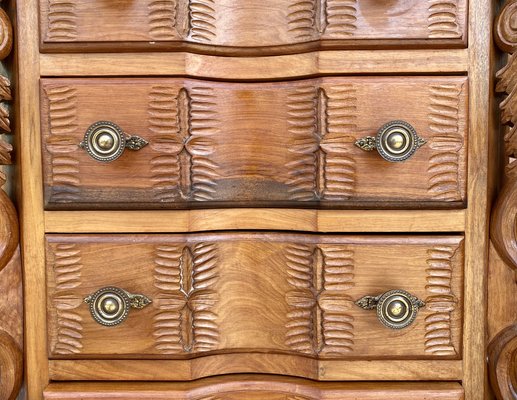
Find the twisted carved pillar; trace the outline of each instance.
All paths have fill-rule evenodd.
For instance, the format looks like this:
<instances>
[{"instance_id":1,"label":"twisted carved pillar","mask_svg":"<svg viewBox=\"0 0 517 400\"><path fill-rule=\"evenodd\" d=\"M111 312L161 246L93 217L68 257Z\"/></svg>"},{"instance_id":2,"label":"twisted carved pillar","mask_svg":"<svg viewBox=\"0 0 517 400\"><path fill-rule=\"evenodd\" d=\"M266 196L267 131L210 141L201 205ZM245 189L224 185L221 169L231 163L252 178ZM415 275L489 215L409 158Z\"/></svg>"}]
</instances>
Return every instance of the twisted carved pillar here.
<instances>
[{"instance_id":1,"label":"twisted carved pillar","mask_svg":"<svg viewBox=\"0 0 517 400\"><path fill-rule=\"evenodd\" d=\"M6 193L0 188L0 400L9 399L15 399L20 389L23 375L23 346L22 283L17 214L15 209ZM10 78L8 76L5 60L10 54L13 41L13 32L10 20L4 9L10 1L0 1L0 44L0 134L11 133L10 112L12 99ZM11 163L11 155L12 147L5 139L0 139L0 164L5 165ZM6 175L0 171L0 187L6 183Z\"/></svg>"},{"instance_id":2,"label":"twisted carved pillar","mask_svg":"<svg viewBox=\"0 0 517 400\"><path fill-rule=\"evenodd\" d=\"M500 257L508 267L513 269L514 274L517 270L517 164L516 160L517 156L517 0L507 1L496 22L496 40L499 47L509 55L507 65L498 72L497 77L498 81L496 90L507 95L500 105L502 122L505 126L504 144L505 154L509 161L505 169L503 188L499 196L492 215L491 234L491 240ZM494 392L498 399L517 399L517 310L511 309L513 325L508 326L496 335L491 342L489 348L489 366L490 378ZM517 294L517 285L515 281L512 287L515 291L513 295ZM495 265L492 258L491 267Z\"/></svg>"}]
</instances>

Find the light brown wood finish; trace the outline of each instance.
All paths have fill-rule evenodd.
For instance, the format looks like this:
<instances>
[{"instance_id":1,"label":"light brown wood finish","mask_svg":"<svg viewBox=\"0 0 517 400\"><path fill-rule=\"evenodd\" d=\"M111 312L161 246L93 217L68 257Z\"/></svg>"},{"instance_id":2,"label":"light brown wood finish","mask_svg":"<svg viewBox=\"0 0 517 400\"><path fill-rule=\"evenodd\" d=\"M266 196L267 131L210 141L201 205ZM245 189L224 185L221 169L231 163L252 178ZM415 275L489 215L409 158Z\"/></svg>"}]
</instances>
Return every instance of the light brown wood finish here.
<instances>
[{"instance_id":1,"label":"light brown wood finish","mask_svg":"<svg viewBox=\"0 0 517 400\"><path fill-rule=\"evenodd\" d=\"M465 200L467 79L462 77L439 77L335 78L279 83L221 83L172 79L101 80L97 79L42 79L42 124L46 207L52 209L103 208L168 208L252 206L339 207L382 208L461 207ZM374 136L385 123L401 119L409 122L427 143L404 163L390 163L374 152L365 152L353 144L363 136ZM109 163L97 162L78 146L89 126L98 121L112 121L130 135L139 135L150 143L138 152L125 151L119 159ZM393 107L377 107L380 99Z\"/></svg>"},{"instance_id":2,"label":"light brown wood finish","mask_svg":"<svg viewBox=\"0 0 517 400\"><path fill-rule=\"evenodd\" d=\"M233 400L257 400L261 399L288 400L350 400L359 398L363 400L395 399L400 400L425 399L458 400L463 399L463 391L459 383L325 383L307 382L302 380L282 377L268 377L244 375L237 379L229 377L222 377L206 379L192 383L155 383L151 385L143 383L120 384L104 383L78 384L65 385L58 383L51 384L45 391L45 399L73 399L79 397L86 399L108 399L121 398L129 400L144 399L157 399Z\"/></svg>"},{"instance_id":3,"label":"light brown wood finish","mask_svg":"<svg viewBox=\"0 0 517 400\"><path fill-rule=\"evenodd\" d=\"M279 230L317 232L450 232L462 232L465 228L466 210L307 210L279 209L221 209L154 211L45 211L45 231L49 233L88 233L92 232L105 233L129 233L133 232L152 233L177 233L203 231L240 230Z\"/></svg>"},{"instance_id":4,"label":"light brown wood finish","mask_svg":"<svg viewBox=\"0 0 517 400\"><path fill-rule=\"evenodd\" d=\"M22 78L17 82L16 111L16 125L20 134L16 136L16 156L19 178L17 188L18 208L21 226L21 245L24 268L24 277L25 355L25 377L27 388L27 398L32 399L41 399L43 390L48 384L48 362L46 348L46 336L41 333L46 331L46 304L42 300L46 296L44 284L45 280L44 230L43 217L43 202L41 178L41 160L40 145L41 141L39 109L38 17L37 1L16 1L16 14L18 27L16 36L17 66L18 76Z\"/></svg>"},{"instance_id":5,"label":"light brown wood finish","mask_svg":"<svg viewBox=\"0 0 517 400\"><path fill-rule=\"evenodd\" d=\"M100 381L109 376L110 380L127 381L142 379L153 381L195 380L211 375L210 371L217 369L220 374L231 374L239 372L252 373L257 370L257 366L271 374L284 375L296 375L313 380L332 381L371 381L373 375L377 381L461 381L463 376L461 360L437 360L427 361L413 360L331 361L315 360L301 364L299 357L286 355L264 354L237 354L229 357L215 355L189 361L179 360L50 360L50 379L58 381Z\"/></svg>"},{"instance_id":6,"label":"light brown wood finish","mask_svg":"<svg viewBox=\"0 0 517 400\"><path fill-rule=\"evenodd\" d=\"M41 46L44 51L83 51L86 43L86 49L100 49L114 51L122 49L146 49L186 50L236 55L265 54L308 51L317 49L340 48L355 46L379 46L379 40L386 46L416 45L423 46L461 46L465 44L466 33L467 0L434 0L420 1L408 0L393 2L334 0L314 0L310 1L290 0L190 0L142 1L132 4L119 0L114 0L107 3L97 0L87 4L79 1L46 0L41 2Z\"/></svg>"},{"instance_id":7,"label":"light brown wood finish","mask_svg":"<svg viewBox=\"0 0 517 400\"><path fill-rule=\"evenodd\" d=\"M41 76L130 76L141 75L145 64L145 76L176 75L210 79L255 80L271 80L322 75L377 74L411 74L448 73L465 74L468 68L468 49L435 50L409 49L404 51L380 49L379 50L331 51L279 56L238 58L230 57L218 57L188 53L140 53L137 57L132 53L40 54Z\"/></svg>"},{"instance_id":8,"label":"light brown wood finish","mask_svg":"<svg viewBox=\"0 0 517 400\"><path fill-rule=\"evenodd\" d=\"M502 50L509 53L507 65L498 72L497 90L508 95L501 104L501 118L504 125L504 145L505 155L511 159L505 169L504 186L500 193L492 214L491 237L495 250L490 254L489 329L490 346L488 350L490 379L494 393L498 399L517 398L517 386L515 378L517 371L517 324L515 295L517 288L515 277L517 266L517 239L515 232L517 217L517 171L514 159L517 153L517 143L515 135L517 116L517 100L515 90L517 86L517 31L514 26L517 15L517 1L511 0L506 2L497 20L496 31L496 39Z\"/></svg>"},{"instance_id":9,"label":"light brown wood finish","mask_svg":"<svg viewBox=\"0 0 517 400\"><path fill-rule=\"evenodd\" d=\"M459 358L461 338L463 254L460 237L377 237L315 236L295 234L222 233L201 235L47 236L47 266L49 321L49 351L52 358L150 356L171 358L200 357L205 354L264 353L291 353L302 357L299 363L303 370L304 356L322 359L377 358ZM380 324L375 313L361 309L353 303L366 295L376 296L393 289L403 289L426 302L426 308L419 311L417 322L401 331L391 330ZM114 327L103 327L93 320L83 298L109 285L149 297L153 302L142 310L131 311L127 320ZM109 266L99 270L108 259ZM204 373L218 373L218 369Z\"/></svg>"}]
</instances>

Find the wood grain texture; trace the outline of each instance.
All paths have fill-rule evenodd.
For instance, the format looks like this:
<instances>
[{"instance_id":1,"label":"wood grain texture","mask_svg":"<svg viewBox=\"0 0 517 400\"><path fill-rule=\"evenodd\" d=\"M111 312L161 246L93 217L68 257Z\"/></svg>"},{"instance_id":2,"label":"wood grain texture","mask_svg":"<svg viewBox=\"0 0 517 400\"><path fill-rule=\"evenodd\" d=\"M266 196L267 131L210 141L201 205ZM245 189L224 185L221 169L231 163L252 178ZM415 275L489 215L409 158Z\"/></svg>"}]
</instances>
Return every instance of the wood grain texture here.
<instances>
[{"instance_id":1,"label":"wood grain texture","mask_svg":"<svg viewBox=\"0 0 517 400\"><path fill-rule=\"evenodd\" d=\"M348 400L360 398L365 400L386 399L408 400L413 399L429 399L458 400L463 399L463 391L459 383L390 383L376 384L354 383L319 383L284 377L264 377L244 375L237 379L229 377L210 378L191 383L155 383L151 385L143 383L120 384L100 383L78 384L52 383L45 391L44 399L70 399L80 397L86 399L122 398L130 400L139 399L156 399L233 400L257 400L261 399L284 400L313 400L317 399Z\"/></svg>"},{"instance_id":2,"label":"wood grain texture","mask_svg":"<svg viewBox=\"0 0 517 400\"><path fill-rule=\"evenodd\" d=\"M382 3L372 1L342 0L221 0L147 0L132 5L120 0L112 1L108 4L98 1L88 5L74 0L46 0L40 2L41 46L45 51L76 51L85 49L119 51L123 49L152 50L156 49L175 50L187 49L192 51L241 55L287 53L342 47L375 46L375 41L386 42L392 46L412 45L457 47L465 44L467 16L467 0L434 0L418 1L410 0Z\"/></svg>"},{"instance_id":3,"label":"wood grain texture","mask_svg":"<svg viewBox=\"0 0 517 400\"><path fill-rule=\"evenodd\" d=\"M214 206L365 207L461 207L465 200L467 79L462 77L416 77L412 78L330 78L293 82L256 84L207 82L182 79L72 79L43 79L42 84L43 111L42 116L46 204L49 209L106 208L182 208ZM405 163L388 163L375 153L365 152L353 145L356 139L376 132L382 125L394 119L406 119L429 142ZM89 125L100 119L119 123L126 132L144 137L151 144L136 153L125 152L120 159L110 164L99 163L77 146ZM388 104L397 104L396 109L378 107L378 97Z\"/></svg>"},{"instance_id":4,"label":"wood grain texture","mask_svg":"<svg viewBox=\"0 0 517 400\"><path fill-rule=\"evenodd\" d=\"M242 373L255 373L259 370L275 375L296 376L319 381L369 381L368 385L373 385L372 376L378 381L462 381L464 374L461 360L351 360L326 360L306 359L302 364L298 356L263 353L250 353L246 354L234 354L230 357L225 355L206 355L200 358L189 360L132 360L128 359L64 360L49 360L50 378L55 381L103 381L108 375L112 381L133 381L137 380L156 381L175 381L182 380L189 381L212 376L214 370L218 371L218 375Z\"/></svg>"},{"instance_id":5,"label":"wood grain texture","mask_svg":"<svg viewBox=\"0 0 517 400\"><path fill-rule=\"evenodd\" d=\"M263 57L220 57L182 52L160 53L156 52L136 53L94 53L40 54L40 70L42 76L134 76L141 75L144 69L147 76L179 75L200 78L227 80L274 80L322 75L379 74L465 74L468 69L468 51L464 49L441 50L437 49L406 49L402 52L398 50L380 49L374 52L370 50L322 51L290 55Z\"/></svg>"},{"instance_id":6,"label":"wood grain texture","mask_svg":"<svg viewBox=\"0 0 517 400\"><path fill-rule=\"evenodd\" d=\"M151 235L83 235L47 235L47 251L49 342L50 358L139 357L181 359L218 354L231 358L233 354L256 352L299 356L303 368L303 356L309 355L322 360L387 357L457 359L461 353L462 277L463 254L461 237L381 237L310 236L301 234L243 233L239 234ZM429 304L418 316L419 322L400 332L389 330L379 323L374 312L365 311L354 305L354 301L367 294L377 295L394 288L406 289ZM79 303L81 299L105 286L115 286L150 297L154 302L142 310L133 311L123 324L110 328L100 326L90 317L88 306ZM427 273L430 255L438 259L435 268L440 268L444 262L450 274L448 290L439 300L429 286L436 278ZM99 261L110 258L110 267L99 274ZM393 276L380 278L384 269L392 268ZM430 320L442 330L433 330ZM371 337L383 337L382 341L372 341ZM447 332L444 343L442 332ZM449 252L444 256L439 251Z\"/></svg>"},{"instance_id":7,"label":"wood grain texture","mask_svg":"<svg viewBox=\"0 0 517 400\"><path fill-rule=\"evenodd\" d=\"M25 365L26 394L31 400L43 398L43 389L49 384L46 338L42 332L46 332L46 303L41 300L45 298L45 265L43 225L43 208L41 170L41 141L39 109L38 10L37 2L22 0L16 2L15 8L17 27L15 51L16 65L18 76L15 100L15 110L16 126L20 135L15 135L16 143L16 157L19 180L16 186L16 194L21 225L21 248L24 259L24 287L29 289L24 292Z\"/></svg>"},{"instance_id":8,"label":"wood grain texture","mask_svg":"<svg viewBox=\"0 0 517 400\"><path fill-rule=\"evenodd\" d=\"M239 208L239 209L176 210L166 211L45 211L45 231L49 233L88 233L92 232L107 233L125 232L160 233L180 233L202 231L215 231L244 229L251 230L273 230L321 232L460 232L465 229L466 210L324 210L258 209Z\"/></svg>"},{"instance_id":9,"label":"wood grain texture","mask_svg":"<svg viewBox=\"0 0 517 400\"><path fill-rule=\"evenodd\" d=\"M511 399L517 397L517 386L515 382L515 372L517 368L517 325L513 324L504 329L492 340L488 349L490 378L493 390L497 399Z\"/></svg>"}]
</instances>

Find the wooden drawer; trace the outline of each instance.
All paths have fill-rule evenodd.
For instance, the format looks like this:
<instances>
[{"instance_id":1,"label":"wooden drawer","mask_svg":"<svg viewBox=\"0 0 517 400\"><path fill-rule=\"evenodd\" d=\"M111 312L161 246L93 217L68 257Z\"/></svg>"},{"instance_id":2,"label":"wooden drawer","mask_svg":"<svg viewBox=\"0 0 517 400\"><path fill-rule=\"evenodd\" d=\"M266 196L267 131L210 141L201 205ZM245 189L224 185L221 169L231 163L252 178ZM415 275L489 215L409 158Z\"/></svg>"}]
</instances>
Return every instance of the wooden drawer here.
<instances>
[{"instance_id":1,"label":"wooden drawer","mask_svg":"<svg viewBox=\"0 0 517 400\"><path fill-rule=\"evenodd\" d=\"M258 376L242 375L238 377L222 377L205 379L190 383L125 383L121 384L99 383L51 383L45 391L44 396L45 400L92 399L118 399L133 400L148 399L157 400L161 399L194 400L335 400L383 400L387 399L398 400L462 400L464 396L463 388L457 383L320 383L291 378L271 376Z\"/></svg>"},{"instance_id":2,"label":"wooden drawer","mask_svg":"<svg viewBox=\"0 0 517 400\"><path fill-rule=\"evenodd\" d=\"M308 51L320 48L341 48L357 46L402 46L410 44L421 46L460 46L465 44L466 38L467 0L414 0L392 1L362 0L173 0L144 0L136 2L94 0L87 2L76 0L40 0L41 45L43 50L83 51L105 49L112 51L121 51L129 49L147 50L190 50L213 53L242 54L264 54Z\"/></svg>"},{"instance_id":3,"label":"wooden drawer","mask_svg":"<svg viewBox=\"0 0 517 400\"><path fill-rule=\"evenodd\" d=\"M346 77L314 79L288 82L253 83L211 82L177 78L119 79L93 78L89 79L47 78L41 80L43 156L46 209L103 208L111 209L221 207L298 207L335 208L352 207L385 208L462 207L465 203L467 136L467 77ZM406 120L426 142L405 162L387 162L376 151L366 152L353 144L362 137L376 135L380 127L393 120ZM117 159L109 163L95 161L79 144L89 127L97 121L112 121L125 132L143 137L150 143L137 152L127 150Z\"/></svg>"},{"instance_id":4,"label":"wooden drawer","mask_svg":"<svg viewBox=\"0 0 517 400\"><path fill-rule=\"evenodd\" d=\"M277 355L292 367L290 374L302 376L313 360L338 361L348 359L461 359L463 299L463 236L348 236L269 233L219 233L213 234L164 235L46 235L48 298L49 355L51 359L120 358L158 358L178 360L179 364L204 356L210 360L191 364L190 369L202 368L202 377L222 372L223 364L239 354ZM375 310L366 310L353 303L367 295L376 296L393 289L403 289L425 302L412 324L403 329L389 329L378 320ZM143 294L153 301L142 309L131 309L123 322L114 326L104 326L94 320L84 299L104 287L116 287L134 294ZM251 357L234 365L245 370L232 372L268 372L272 366L254 365Z\"/></svg>"}]
</instances>

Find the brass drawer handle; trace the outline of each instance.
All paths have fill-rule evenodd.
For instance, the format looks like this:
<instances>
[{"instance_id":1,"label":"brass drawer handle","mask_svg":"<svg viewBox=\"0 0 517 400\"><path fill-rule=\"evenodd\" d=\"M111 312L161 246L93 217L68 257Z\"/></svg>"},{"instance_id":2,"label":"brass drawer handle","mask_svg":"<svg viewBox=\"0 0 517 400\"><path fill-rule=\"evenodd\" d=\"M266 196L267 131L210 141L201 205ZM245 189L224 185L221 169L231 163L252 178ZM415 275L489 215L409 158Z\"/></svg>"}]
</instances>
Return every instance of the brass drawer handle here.
<instances>
[{"instance_id":1,"label":"brass drawer handle","mask_svg":"<svg viewBox=\"0 0 517 400\"><path fill-rule=\"evenodd\" d=\"M126 319L131 308L139 309L143 308L152 302L149 298L144 295L138 294L132 294L122 289L115 287L105 287L84 298L84 302L89 304L90 312L94 320L100 324L106 326L112 326L120 324Z\"/></svg>"},{"instance_id":2,"label":"brass drawer handle","mask_svg":"<svg viewBox=\"0 0 517 400\"><path fill-rule=\"evenodd\" d=\"M365 310L371 310L376 309L378 318L381 323L387 327L393 329L401 329L411 325L414 321L420 308L425 306L424 302L406 291L397 289L386 292L378 296L365 296L354 303Z\"/></svg>"},{"instance_id":3,"label":"brass drawer handle","mask_svg":"<svg viewBox=\"0 0 517 400\"><path fill-rule=\"evenodd\" d=\"M376 137L367 136L356 141L355 145L365 151L371 151L376 149L381 156L386 160L392 162L401 162L406 160L412 156L416 151L427 142L418 136L413 126L406 122L401 120L395 120L388 123L381 127Z\"/></svg>"},{"instance_id":4,"label":"brass drawer handle","mask_svg":"<svg viewBox=\"0 0 517 400\"><path fill-rule=\"evenodd\" d=\"M119 126L112 122L108 121L98 121L91 125L87 130L82 141L80 142L79 146L87 151L90 156L97 161L106 162L110 162L115 160L121 156L126 148L135 151L139 150L147 145L148 141L138 136L127 135Z\"/></svg>"}]
</instances>

